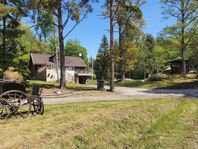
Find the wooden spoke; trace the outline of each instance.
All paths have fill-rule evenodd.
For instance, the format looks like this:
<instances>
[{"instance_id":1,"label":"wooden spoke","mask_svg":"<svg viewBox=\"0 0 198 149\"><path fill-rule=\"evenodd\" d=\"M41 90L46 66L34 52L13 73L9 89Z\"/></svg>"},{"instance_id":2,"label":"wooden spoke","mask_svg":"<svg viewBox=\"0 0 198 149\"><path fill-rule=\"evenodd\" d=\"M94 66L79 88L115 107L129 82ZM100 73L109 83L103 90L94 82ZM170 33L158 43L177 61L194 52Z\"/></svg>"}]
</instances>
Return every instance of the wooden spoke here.
<instances>
[{"instance_id":1,"label":"wooden spoke","mask_svg":"<svg viewBox=\"0 0 198 149\"><path fill-rule=\"evenodd\" d=\"M16 90L13 90L5 92L4 93L0 95L1 102L0 103L0 115L4 115L0 117L4 117L5 113L9 113L10 116L10 113L15 115L16 116L20 116L25 117L30 113L31 109L31 104L29 99L25 93L21 91ZM6 112L7 111L9 112Z\"/></svg>"},{"instance_id":2,"label":"wooden spoke","mask_svg":"<svg viewBox=\"0 0 198 149\"><path fill-rule=\"evenodd\" d=\"M38 114L43 115L44 113L44 107L43 100L39 97L37 97L33 102L34 112L36 112Z\"/></svg>"}]
</instances>

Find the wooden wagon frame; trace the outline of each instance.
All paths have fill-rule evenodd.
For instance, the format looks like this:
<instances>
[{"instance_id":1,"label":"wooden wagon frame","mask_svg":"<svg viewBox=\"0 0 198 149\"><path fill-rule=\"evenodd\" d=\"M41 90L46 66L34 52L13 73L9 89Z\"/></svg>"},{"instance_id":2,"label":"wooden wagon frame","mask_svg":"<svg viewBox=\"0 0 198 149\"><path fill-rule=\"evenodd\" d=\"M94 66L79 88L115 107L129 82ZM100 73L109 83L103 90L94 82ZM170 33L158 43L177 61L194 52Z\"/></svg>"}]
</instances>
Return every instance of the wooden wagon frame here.
<instances>
[{"instance_id":1,"label":"wooden wagon frame","mask_svg":"<svg viewBox=\"0 0 198 149\"><path fill-rule=\"evenodd\" d=\"M34 114L34 113L43 115L44 113L44 106L42 98L40 96L40 90L39 86L33 86L33 90L32 95L26 93L25 85L22 83L18 83L14 81L10 81L0 80L0 119L6 119L12 116L16 116L27 117L30 113Z\"/></svg>"}]
</instances>

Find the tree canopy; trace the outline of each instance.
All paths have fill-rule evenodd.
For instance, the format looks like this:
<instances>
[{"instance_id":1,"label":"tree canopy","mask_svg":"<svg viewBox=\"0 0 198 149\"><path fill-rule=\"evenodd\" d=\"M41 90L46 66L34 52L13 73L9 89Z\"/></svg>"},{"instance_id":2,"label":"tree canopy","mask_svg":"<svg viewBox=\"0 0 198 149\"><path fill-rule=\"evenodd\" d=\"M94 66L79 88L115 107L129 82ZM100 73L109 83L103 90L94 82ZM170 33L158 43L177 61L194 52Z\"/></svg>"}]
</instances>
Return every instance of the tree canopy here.
<instances>
[{"instance_id":1,"label":"tree canopy","mask_svg":"<svg viewBox=\"0 0 198 149\"><path fill-rule=\"evenodd\" d=\"M106 36L104 35L103 37L99 48L98 51L94 65L94 71L96 75L96 77L98 80L107 79L109 78L108 73L109 73L110 59L110 54L108 41Z\"/></svg>"},{"instance_id":2,"label":"tree canopy","mask_svg":"<svg viewBox=\"0 0 198 149\"><path fill-rule=\"evenodd\" d=\"M172 38L178 40L179 44L178 45L178 49L179 49L182 60L182 72L185 76L186 72L186 66L185 61L186 53L185 55L186 50L190 48L194 43L194 40L192 39L196 38L196 34L198 34L197 30L198 20L198 4L197 0L161 0L163 11L164 16L167 18L171 17L175 19L176 21L174 25L166 27L164 30L164 34L165 34L167 38Z\"/></svg>"},{"instance_id":3,"label":"tree canopy","mask_svg":"<svg viewBox=\"0 0 198 149\"><path fill-rule=\"evenodd\" d=\"M82 58L86 64L88 64L88 60L87 49L81 45L79 41L77 40L69 40L66 42L65 49L65 55L68 56L78 56L82 57Z\"/></svg>"}]
</instances>

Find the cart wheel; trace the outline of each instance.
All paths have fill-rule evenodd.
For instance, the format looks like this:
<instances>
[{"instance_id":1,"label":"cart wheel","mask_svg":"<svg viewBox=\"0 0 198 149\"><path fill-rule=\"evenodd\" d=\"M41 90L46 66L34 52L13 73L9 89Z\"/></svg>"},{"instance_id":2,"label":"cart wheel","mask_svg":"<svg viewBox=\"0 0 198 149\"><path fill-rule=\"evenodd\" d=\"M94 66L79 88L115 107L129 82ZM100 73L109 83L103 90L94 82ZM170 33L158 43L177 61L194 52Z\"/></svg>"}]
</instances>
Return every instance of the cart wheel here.
<instances>
[{"instance_id":1,"label":"cart wheel","mask_svg":"<svg viewBox=\"0 0 198 149\"><path fill-rule=\"evenodd\" d=\"M0 97L0 119L7 119L5 118L9 117L10 113L9 106L7 102L3 99Z\"/></svg>"},{"instance_id":2,"label":"cart wheel","mask_svg":"<svg viewBox=\"0 0 198 149\"><path fill-rule=\"evenodd\" d=\"M0 95L0 99L2 100L6 107L6 110L9 111L9 115L13 115L18 116L27 117L31 110L31 104L29 99L24 92L16 90L9 90L11 91L4 92L4 93ZM5 109L4 112L2 113L5 113Z\"/></svg>"},{"instance_id":3,"label":"cart wheel","mask_svg":"<svg viewBox=\"0 0 198 149\"><path fill-rule=\"evenodd\" d=\"M42 98L39 97L33 101L33 103L34 111L38 114L43 115L44 113L44 106Z\"/></svg>"}]
</instances>

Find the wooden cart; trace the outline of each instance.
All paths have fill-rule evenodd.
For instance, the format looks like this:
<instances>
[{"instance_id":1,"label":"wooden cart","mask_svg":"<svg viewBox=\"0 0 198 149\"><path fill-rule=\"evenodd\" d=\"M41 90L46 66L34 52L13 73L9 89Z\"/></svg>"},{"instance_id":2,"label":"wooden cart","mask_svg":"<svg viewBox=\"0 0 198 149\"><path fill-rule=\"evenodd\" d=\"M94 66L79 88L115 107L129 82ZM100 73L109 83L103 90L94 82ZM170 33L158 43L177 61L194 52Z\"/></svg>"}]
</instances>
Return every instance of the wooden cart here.
<instances>
[{"instance_id":1,"label":"wooden cart","mask_svg":"<svg viewBox=\"0 0 198 149\"><path fill-rule=\"evenodd\" d=\"M40 96L39 92L39 88L38 86L34 86L33 89L33 94L31 95L26 93L25 85L21 83L18 83L14 81L10 81L0 80L0 119L6 119L12 116L18 116L27 117L30 113L35 114L33 113L40 114L44 114L44 106L42 98Z\"/></svg>"}]
</instances>

